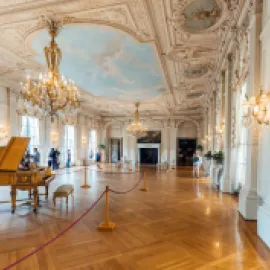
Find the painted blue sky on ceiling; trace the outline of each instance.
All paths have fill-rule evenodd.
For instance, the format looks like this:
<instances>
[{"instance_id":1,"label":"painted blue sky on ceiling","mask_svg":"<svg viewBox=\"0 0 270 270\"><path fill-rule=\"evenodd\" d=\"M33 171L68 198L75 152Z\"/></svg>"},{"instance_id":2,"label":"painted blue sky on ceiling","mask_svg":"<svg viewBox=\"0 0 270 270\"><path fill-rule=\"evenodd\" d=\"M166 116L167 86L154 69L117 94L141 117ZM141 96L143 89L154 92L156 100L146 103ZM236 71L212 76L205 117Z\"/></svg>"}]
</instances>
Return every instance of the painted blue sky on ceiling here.
<instances>
[{"instance_id":1,"label":"painted blue sky on ceiling","mask_svg":"<svg viewBox=\"0 0 270 270\"><path fill-rule=\"evenodd\" d=\"M63 53L61 68L61 72L67 77L75 81L80 87L96 96L100 96L128 100L141 100L155 97L166 91L163 75L161 71L151 44L140 44L127 34L109 27L97 25L68 25L63 28L56 40ZM34 59L40 63L45 64L43 49L49 42L49 37L47 31L45 30L33 36L32 45L37 54Z\"/></svg>"}]
</instances>

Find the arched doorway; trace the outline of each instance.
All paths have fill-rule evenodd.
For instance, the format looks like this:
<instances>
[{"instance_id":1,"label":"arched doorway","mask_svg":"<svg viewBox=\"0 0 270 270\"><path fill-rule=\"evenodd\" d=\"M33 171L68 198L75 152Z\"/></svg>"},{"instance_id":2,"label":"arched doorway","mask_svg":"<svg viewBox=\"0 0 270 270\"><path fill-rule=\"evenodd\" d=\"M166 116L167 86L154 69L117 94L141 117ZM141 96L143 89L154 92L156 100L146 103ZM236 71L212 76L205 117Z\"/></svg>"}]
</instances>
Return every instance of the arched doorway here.
<instances>
[{"instance_id":1,"label":"arched doorway","mask_svg":"<svg viewBox=\"0 0 270 270\"><path fill-rule=\"evenodd\" d=\"M177 128L177 143L176 141L177 149L176 158L177 162L177 166L192 166L192 162L193 156L196 150L197 142L197 127L193 122L189 121L184 121L180 123L179 124Z\"/></svg>"}]
</instances>

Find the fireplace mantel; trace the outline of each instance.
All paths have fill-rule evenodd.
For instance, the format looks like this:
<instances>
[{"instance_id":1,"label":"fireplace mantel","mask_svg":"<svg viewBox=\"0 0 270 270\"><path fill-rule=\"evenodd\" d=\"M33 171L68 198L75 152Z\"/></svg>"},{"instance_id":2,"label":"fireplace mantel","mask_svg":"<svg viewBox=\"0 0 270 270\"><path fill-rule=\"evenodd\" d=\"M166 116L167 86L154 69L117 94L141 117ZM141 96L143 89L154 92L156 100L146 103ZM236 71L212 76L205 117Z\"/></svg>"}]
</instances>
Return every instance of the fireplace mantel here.
<instances>
[{"instance_id":1,"label":"fireplace mantel","mask_svg":"<svg viewBox=\"0 0 270 270\"><path fill-rule=\"evenodd\" d=\"M162 144L156 143L158 144L148 143L138 143L137 146L138 144L138 149L145 148L153 148L158 149L158 162L159 164L161 159L160 154L161 154L160 149L160 145ZM141 163L140 158L140 151L138 151L138 159L139 163Z\"/></svg>"}]
</instances>

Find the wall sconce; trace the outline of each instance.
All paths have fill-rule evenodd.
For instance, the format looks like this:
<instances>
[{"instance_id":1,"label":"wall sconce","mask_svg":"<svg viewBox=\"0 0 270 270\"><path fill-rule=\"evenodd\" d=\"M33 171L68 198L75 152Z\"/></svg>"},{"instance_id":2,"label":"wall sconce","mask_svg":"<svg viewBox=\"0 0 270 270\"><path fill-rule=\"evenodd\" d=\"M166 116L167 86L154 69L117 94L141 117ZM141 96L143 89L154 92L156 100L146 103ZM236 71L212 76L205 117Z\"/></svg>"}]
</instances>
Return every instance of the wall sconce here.
<instances>
[{"instance_id":1,"label":"wall sconce","mask_svg":"<svg viewBox=\"0 0 270 270\"><path fill-rule=\"evenodd\" d=\"M59 138L59 133L55 132L53 133L51 133L51 139L52 143L57 143Z\"/></svg>"},{"instance_id":2,"label":"wall sconce","mask_svg":"<svg viewBox=\"0 0 270 270\"><path fill-rule=\"evenodd\" d=\"M251 125L252 124L252 120L255 120L258 124L263 125L270 125L270 121L268 113L268 109L267 106L269 105L270 97L269 99L270 93L263 93L263 90L260 90L260 94L257 96L252 96L249 100L247 96L246 95L246 100L242 103L243 111L243 124L247 127Z\"/></svg>"},{"instance_id":3,"label":"wall sconce","mask_svg":"<svg viewBox=\"0 0 270 270\"><path fill-rule=\"evenodd\" d=\"M87 138L86 137L82 137L82 144L85 145L86 145L87 141Z\"/></svg>"},{"instance_id":4,"label":"wall sconce","mask_svg":"<svg viewBox=\"0 0 270 270\"><path fill-rule=\"evenodd\" d=\"M4 140L8 139L8 132L6 128L2 127L0 127L0 139L1 141Z\"/></svg>"},{"instance_id":5,"label":"wall sconce","mask_svg":"<svg viewBox=\"0 0 270 270\"><path fill-rule=\"evenodd\" d=\"M221 124L221 125L216 127L216 135L220 136L221 138L223 136L225 129L225 121L223 120Z\"/></svg>"}]
</instances>

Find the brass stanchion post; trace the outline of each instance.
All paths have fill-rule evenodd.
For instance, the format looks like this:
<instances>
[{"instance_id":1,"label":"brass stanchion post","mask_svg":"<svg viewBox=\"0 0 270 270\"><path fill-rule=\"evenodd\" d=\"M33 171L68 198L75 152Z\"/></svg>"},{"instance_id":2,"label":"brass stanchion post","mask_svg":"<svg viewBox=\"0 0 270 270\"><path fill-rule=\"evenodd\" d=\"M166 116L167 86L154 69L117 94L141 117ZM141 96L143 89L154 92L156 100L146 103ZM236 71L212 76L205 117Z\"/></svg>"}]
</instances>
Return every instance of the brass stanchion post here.
<instances>
[{"instance_id":1,"label":"brass stanchion post","mask_svg":"<svg viewBox=\"0 0 270 270\"><path fill-rule=\"evenodd\" d=\"M144 172L144 187L139 190L146 192L148 191L147 185L147 181L146 172Z\"/></svg>"},{"instance_id":2,"label":"brass stanchion post","mask_svg":"<svg viewBox=\"0 0 270 270\"><path fill-rule=\"evenodd\" d=\"M106 190L105 207L105 221L101 223L98 227L98 230L103 231L112 231L115 227L115 223L110 221L109 218L109 186L106 186Z\"/></svg>"},{"instance_id":3,"label":"brass stanchion post","mask_svg":"<svg viewBox=\"0 0 270 270\"><path fill-rule=\"evenodd\" d=\"M86 189L91 188L91 186L87 184L87 177L88 179L87 174L87 167L85 167L84 174L84 185L81 186L81 188Z\"/></svg>"}]
</instances>

